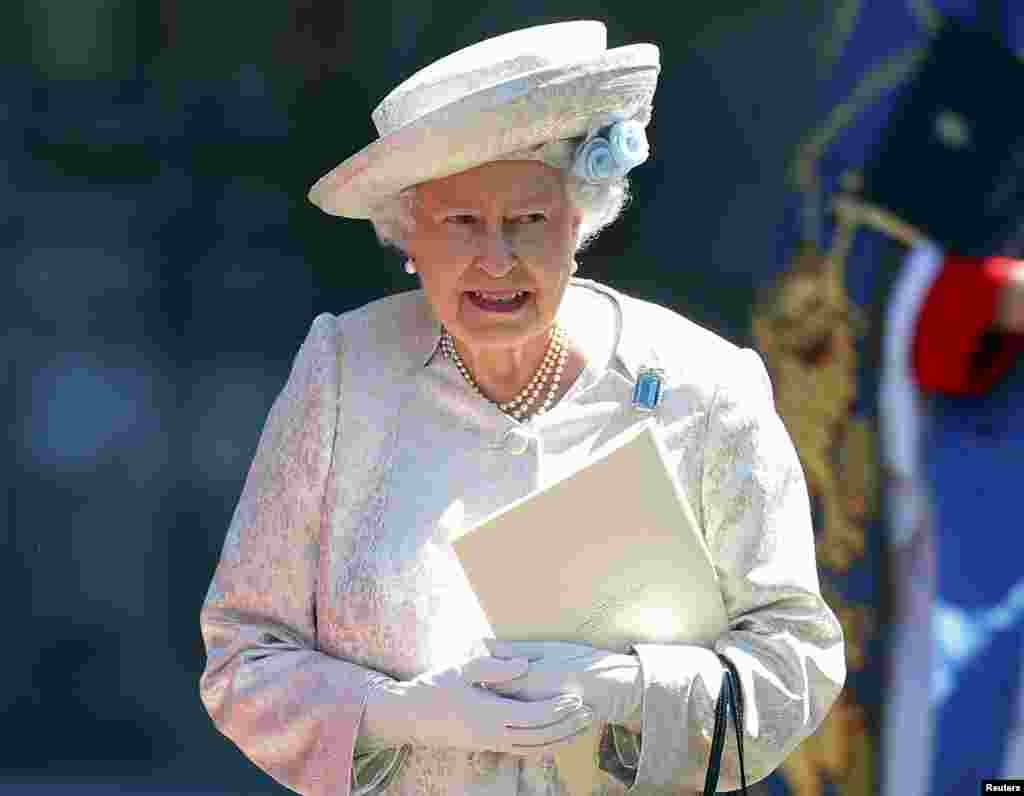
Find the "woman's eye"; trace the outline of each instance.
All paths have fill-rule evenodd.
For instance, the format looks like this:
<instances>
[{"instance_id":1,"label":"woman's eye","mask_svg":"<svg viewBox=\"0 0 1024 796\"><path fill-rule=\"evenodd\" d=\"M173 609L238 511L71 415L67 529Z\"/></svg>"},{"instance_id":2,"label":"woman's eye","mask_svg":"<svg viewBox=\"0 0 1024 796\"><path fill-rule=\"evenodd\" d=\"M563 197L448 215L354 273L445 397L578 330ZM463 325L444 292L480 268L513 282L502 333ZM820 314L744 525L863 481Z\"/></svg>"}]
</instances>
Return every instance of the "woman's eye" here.
<instances>
[{"instance_id":1,"label":"woman's eye","mask_svg":"<svg viewBox=\"0 0 1024 796\"><path fill-rule=\"evenodd\" d=\"M475 223L476 217L470 214L454 214L446 218L446 222L457 225L469 225Z\"/></svg>"},{"instance_id":2,"label":"woman's eye","mask_svg":"<svg viewBox=\"0 0 1024 796\"><path fill-rule=\"evenodd\" d=\"M522 215L517 217L515 222L522 224L534 224L546 221L546 214L542 212L535 212Z\"/></svg>"}]
</instances>

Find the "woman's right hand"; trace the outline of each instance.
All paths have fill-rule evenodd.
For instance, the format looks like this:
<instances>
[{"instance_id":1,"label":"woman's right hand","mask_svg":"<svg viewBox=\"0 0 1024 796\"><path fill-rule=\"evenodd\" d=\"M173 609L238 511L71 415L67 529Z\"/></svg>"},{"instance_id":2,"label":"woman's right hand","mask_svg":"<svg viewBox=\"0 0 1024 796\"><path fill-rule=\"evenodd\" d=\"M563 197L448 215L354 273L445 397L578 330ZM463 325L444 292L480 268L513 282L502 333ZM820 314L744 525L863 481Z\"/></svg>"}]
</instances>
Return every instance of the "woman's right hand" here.
<instances>
[{"instance_id":1,"label":"woman's right hand","mask_svg":"<svg viewBox=\"0 0 1024 796\"><path fill-rule=\"evenodd\" d=\"M593 721L593 713L578 696L567 694L535 702L525 702L503 697L470 683L498 684L522 676L529 669L526 659L501 660L489 657L474 658L463 664L430 671L405 682L383 677L373 683L368 694L361 732L371 744L389 747L410 744L421 746L497 751L525 756L537 754L584 731Z\"/></svg>"}]
</instances>

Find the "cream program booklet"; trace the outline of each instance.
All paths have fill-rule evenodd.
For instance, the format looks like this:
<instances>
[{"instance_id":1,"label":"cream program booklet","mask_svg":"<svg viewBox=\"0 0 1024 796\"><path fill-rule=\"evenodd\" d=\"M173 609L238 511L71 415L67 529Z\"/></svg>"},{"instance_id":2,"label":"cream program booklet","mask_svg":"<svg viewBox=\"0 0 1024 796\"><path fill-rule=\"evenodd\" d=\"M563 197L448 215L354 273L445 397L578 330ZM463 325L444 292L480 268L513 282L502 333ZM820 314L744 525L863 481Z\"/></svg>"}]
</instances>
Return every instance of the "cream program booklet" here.
<instances>
[{"instance_id":1,"label":"cream program booklet","mask_svg":"<svg viewBox=\"0 0 1024 796\"><path fill-rule=\"evenodd\" d=\"M627 651L631 643L688 643L709 646L727 627L727 617L715 571L692 508L672 477L653 419L636 425L601 448L582 468L497 512L473 528L453 535L451 542L495 634L498 639L578 641L608 650ZM588 796L605 775L595 765L601 727L595 727L572 742L557 748L559 772L574 796Z\"/></svg>"}]
</instances>

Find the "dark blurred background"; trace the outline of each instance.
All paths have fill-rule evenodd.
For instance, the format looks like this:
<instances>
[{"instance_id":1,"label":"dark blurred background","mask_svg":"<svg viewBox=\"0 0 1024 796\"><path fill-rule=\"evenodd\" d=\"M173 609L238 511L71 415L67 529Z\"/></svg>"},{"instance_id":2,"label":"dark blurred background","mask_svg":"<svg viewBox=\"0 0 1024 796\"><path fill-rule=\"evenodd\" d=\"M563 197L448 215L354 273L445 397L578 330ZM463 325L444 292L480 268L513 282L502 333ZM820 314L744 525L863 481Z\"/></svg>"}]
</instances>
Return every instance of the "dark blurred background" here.
<instances>
[{"instance_id":1,"label":"dark blurred background","mask_svg":"<svg viewBox=\"0 0 1024 796\"><path fill-rule=\"evenodd\" d=\"M650 136L654 158L634 172L635 199L628 213L581 258L581 274L668 305L738 342L746 342L753 290L776 270L777 234L788 159L799 136L814 120L813 87L829 65L831 4L799 0L658 3L531 0L497 3L320 0L150 0L5 0L0 15L0 190L3 194L0 235L10 277L5 316L6 390L12 422L1 589L9 618L2 657L0 793L40 793L30 783L66 783L76 794L141 792L282 793L215 731L199 702L196 683L204 661L197 615L265 416L315 313L340 312L414 284L394 255L379 248L369 224L329 218L305 200L311 182L375 136L368 114L391 87L427 62L484 37L535 24L582 17L607 21L610 46L649 40L661 45L663 69Z\"/></svg>"}]
</instances>

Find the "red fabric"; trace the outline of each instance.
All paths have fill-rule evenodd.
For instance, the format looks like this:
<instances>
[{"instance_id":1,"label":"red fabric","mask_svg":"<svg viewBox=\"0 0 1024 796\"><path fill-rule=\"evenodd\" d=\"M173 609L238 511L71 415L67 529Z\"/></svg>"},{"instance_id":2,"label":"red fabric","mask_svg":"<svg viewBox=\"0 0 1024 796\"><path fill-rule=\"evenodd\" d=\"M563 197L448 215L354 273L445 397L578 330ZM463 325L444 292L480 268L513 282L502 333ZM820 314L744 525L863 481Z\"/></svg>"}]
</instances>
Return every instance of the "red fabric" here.
<instances>
[{"instance_id":1,"label":"red fabric","mask_svg":"<svg viewBox=\"0 0 1024 796\"><path fill-rule=\"evenodd\" d=\"M912 368L918 385L922 390L955 394L980 394L990 389L1008 370L1017 354L1024 351L1024 335L1000 332L993 327L1000 294L1012 269L1024 266L1024 262L1000 257L980 258L947 254L938 276L930 287L917 320L912 345Z\"/></svg>"}]
</instances>

